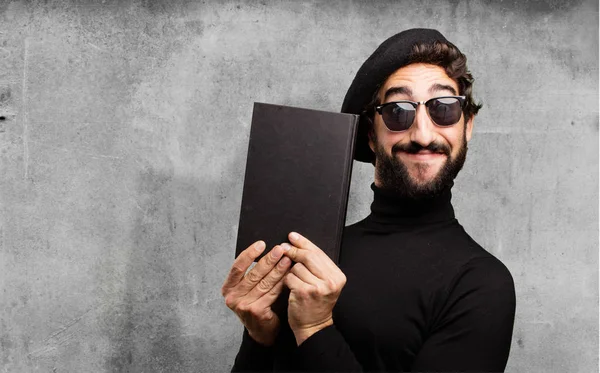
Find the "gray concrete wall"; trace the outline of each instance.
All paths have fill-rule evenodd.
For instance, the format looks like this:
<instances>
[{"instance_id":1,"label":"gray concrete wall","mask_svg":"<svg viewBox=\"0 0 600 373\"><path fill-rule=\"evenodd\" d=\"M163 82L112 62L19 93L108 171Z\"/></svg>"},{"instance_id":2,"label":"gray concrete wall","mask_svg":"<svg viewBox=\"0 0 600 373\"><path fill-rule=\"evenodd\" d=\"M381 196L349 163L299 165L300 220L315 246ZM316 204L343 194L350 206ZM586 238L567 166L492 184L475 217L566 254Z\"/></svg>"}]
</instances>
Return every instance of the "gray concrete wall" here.
<instances>
[{"instance_id":1,"label":"gray concrete wall","mask_svg":"<svg viewBox=\"0 0 600 373\"><path fill-rule=\"evenodd\" d=\"M486 1L236 1L226 2L136 1L0 1L0 195L0 372L221 372L230 368L240 342L241 325L223 303L219 289L233 258L252 105L258 101L336 111L359 65L381 41L405 27L436 27L467 54L476 80L475 92L485 105L477 119L467 163L456 183L454 200L458 218L476 240L505 263L515 278L518 301L516 322L508 372L592 372L598 369L598 7L597 1L528 0ZM347 222L355 222L368 213L373 166L355 163Z\"/></svg>"}]
</instances>

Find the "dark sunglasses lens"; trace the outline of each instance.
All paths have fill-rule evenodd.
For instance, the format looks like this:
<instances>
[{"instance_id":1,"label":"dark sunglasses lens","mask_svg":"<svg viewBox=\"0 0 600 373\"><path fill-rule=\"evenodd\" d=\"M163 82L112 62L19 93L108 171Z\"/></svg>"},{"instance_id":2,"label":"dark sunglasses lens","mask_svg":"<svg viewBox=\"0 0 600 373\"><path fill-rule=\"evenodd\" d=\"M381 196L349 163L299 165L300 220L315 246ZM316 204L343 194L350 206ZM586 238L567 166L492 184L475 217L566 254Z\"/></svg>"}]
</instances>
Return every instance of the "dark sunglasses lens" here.
<instances>
[{"instance_id":1,"label":"dark sunglasses lens","mask_svg":"<svg viewBox=\"0 0 600 373\"><path fill-rule=\"evenodd\" d=\"M447 97L449 98L440 98L432 100L428 104L428 111L431 118L438 126L449 126L455 124L460 120L462 112L461 102L456 98Z\"/></svg>"},{"instance_id":2,"label":"dark sunglasses lens","mask_svg":"<svg viewBox=\"0 0 600 373\"><path fill-rule=\"evenodd\" d=\"M388 129L392 131L402 131L406 130L410 127L413 122L415 115L415 108L409 103L398 102L384 107L382 113L383 120Z\"/></svg>"}]
</instances>

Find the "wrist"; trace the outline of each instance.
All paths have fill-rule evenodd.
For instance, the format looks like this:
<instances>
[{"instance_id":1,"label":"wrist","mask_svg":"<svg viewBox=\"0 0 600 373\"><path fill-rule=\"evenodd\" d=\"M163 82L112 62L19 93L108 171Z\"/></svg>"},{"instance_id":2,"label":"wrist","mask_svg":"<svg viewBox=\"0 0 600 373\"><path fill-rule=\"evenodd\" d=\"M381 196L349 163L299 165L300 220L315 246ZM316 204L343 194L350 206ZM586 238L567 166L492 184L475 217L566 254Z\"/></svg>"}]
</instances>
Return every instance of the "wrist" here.
<instances>
[{"instance_id":1,"label":"wrist","mask_svg":"<svg viewBox=\"0 0 600 373\"><path fill-rule=\"evenodd\" d=\"M253 341L260 345L264 347L272 347L274 344L275 340L275 336L271 335L265 336L264 333L255 333L248 329L247 328L248 335Z\"/></svg>"},{"instance_id":2,"label":"wrist","mask_svg":"<svg viewBox=\"0 0 600 373\"><path fill-rule=\"evenodd\" d=\"M304 328L300 328L293 330L294 335L296 340L297 346L299 346L314 334L321 330L333 325L333 320L331 318L326 321L317 325L309 327Z\"/></svg>"}]
</instances>

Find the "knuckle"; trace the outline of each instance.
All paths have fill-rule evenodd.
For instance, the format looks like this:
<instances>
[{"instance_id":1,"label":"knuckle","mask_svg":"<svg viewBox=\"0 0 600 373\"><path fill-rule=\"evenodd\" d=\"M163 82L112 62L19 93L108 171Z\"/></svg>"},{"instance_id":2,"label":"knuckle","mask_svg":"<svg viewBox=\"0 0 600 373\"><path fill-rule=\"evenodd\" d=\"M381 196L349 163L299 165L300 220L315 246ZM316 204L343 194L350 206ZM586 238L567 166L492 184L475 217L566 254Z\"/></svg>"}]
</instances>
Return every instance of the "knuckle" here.
<instances>
[{"instance_id":1,"label":"knuckle","mask_svg":"<svg viewBox=\"0 0 600 373\"><path fill-rule=\"evenodd\" d=\"M267 279L265 278L258 282L258 283L256 286L256 287L261 293L265 293L269 291L272 287L272 285L270 281Z\"/></svg>"},{"instance_id":2,"label":"knuckle","mask_svg":"<svg viewBox=\"0 0 600 373\"><path fill-rule=\"evenodd\" d=\"M309 291L308 291L305 289L298 289L297 293L298 297L302 299L306 299L310 297Z\"/></svg>"},{"instance_id":3,"label":"knuckle","mask_svg":"<svg viewBox=\"0 0 600 373\"><path fill-rule=\"evenodd\" d=\"M243 274L245 271L237 265L233 265L230 271L231 275L235 276Z\"/></svg>"},{"instance_id":4,"label":"knuckle","mask_svg":"<svg viewBox=\"0 0 600 373\"><path fill-rule=\"evenodd\" d=\"M237 305L236 310L242 313L248 313L250 310L250 305L244 302L241 302Z\"/></svg>"},{"instance_id":5,"label":"knuckle","mask_svg":"<svg viewBox=\"0 0 600 373\"><path fill-rule=\"evenodd\" d=\"M269 253L262 258L261 258L260 262L262 262L261 265L264 268L268 268L273 267L276 263L276 259L274 259L270 253Z\"/></svg>"},{"instance_id":6,"label":"knuckle","mask_svg":"<svg viewBox=\"0 0 600 373\"><path fill-rule=\"evenodd\" d=\"M257 305L252 305L254 306L250 306L248 310L249 314L251 314L253 318L260 319L261 317L264 313L264 309L260 309L262 308L255 306Z\"/></svg>"},{"instance_id":7,"label":"knuckle","mask_svg":"<svg viewBox=\"0 0 600 373\"><path fill-rule=\"evenodd\" d=\"M311 287L310 292L312 296L319 296L327 294L328 290L327 291L326 287L321 284L316 284Z\"/></svg>"},{"instance_id":8,"label":"knuckle","mask_svg":"<svg viewBox=\"0 0 600 373\"><path fill-rule=\"evenodd\" d=\"M272 270L271 274L274 278L279 279L286 273L286 266L278 265Z\"/></svg>"},{"instance_id":9,"label":"knuckle","mask_svg":"<svg viewBox=\"0 0 600 373\"><path fill-rule=\"evenodd\" d=\"M286 253L286 256L290 258L291 260L295 261L297 258L298 251L296 247L294 246L290 246Z\"/></svg>"},{"instance_id":10,"label":"knuckle","mask_svg":"<svg viewBox=\"0 0 600 373\"><path fill-rule=\"evenodd\" d=\"M246 279L252 283L256 283L260 281L262 279L256 271L251 271L246 274Z\"/></svg>"},{"instance_id":11,"label":"knuckle","mask_svg":"<svg viewBox=\"0 0 600 373\"><path fill-rule=\"evenodd\" d=\"M234 309L236 305L236 299L232 295L228 295L227 297L226 295L225 302L226 306L231 309Z\"/></svg>"},{"instance_id":12,"label":"knuckle","mask_svg":"<svg viewBox=\"0 0 600 373\"><path fill-rule=\"evenodd\" d=\"M265 260L265 263L270 267L274 266L276 264L277 260L278 259L273 258L271 254L264 256Z\"/></svg>"},{"instance_id":13,"label":"knuckle","mask_svg":"<svg viewBox=\"0 0 600 373\"><path fill-rule=\"evenodd\" d=\"M326 280L326 284L327 288L333 291L337 290L339 287L338 283L335 280L331 278L330 278Z\"/></svg>"},{"instance_id":14,"label":"knuckle","mask_svg":"<svg viewBox=\"0 0 600 373\"><path fill-rule=\"evenodd\" d=\"M263 321L270 321L274 319L275 315L275 313L271 312L267 312L267 310L264 311L261 317Z\"/></svg>"}]
</instances>

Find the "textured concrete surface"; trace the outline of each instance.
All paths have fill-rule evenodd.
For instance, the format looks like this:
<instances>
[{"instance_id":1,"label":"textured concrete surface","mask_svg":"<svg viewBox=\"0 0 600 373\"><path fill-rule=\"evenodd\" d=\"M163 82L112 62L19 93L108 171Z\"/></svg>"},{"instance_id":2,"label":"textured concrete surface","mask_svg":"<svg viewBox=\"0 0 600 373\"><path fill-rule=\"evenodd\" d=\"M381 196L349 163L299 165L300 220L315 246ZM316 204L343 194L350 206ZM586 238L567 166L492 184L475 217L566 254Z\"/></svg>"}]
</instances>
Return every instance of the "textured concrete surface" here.
<instances>
[{"instance_id":1,"label":"textured concrete surface","mask_svg":"<svg viewBox=\"0 0 600 373\"><path fill-rule=\"evenodd\" d=\"M475 92L485 105L476 121L468 159L454 190L458 218L477 241L506 263L515 278L518 301L516 323L508 372L594 372L598 367L598 2L594 1L525 0L495 1L214 1L0 1L0 231L0 372L217 372L229 370L240 343L241 324L222 302L219 289L233 258L252 103L259 101L338 111L349 82L364 59L388 36L407 27L437 27L466 53L476 79ZM369 211L372 166L355 164L347 222L357 221Z\"/></svg>"}]
</instances>

